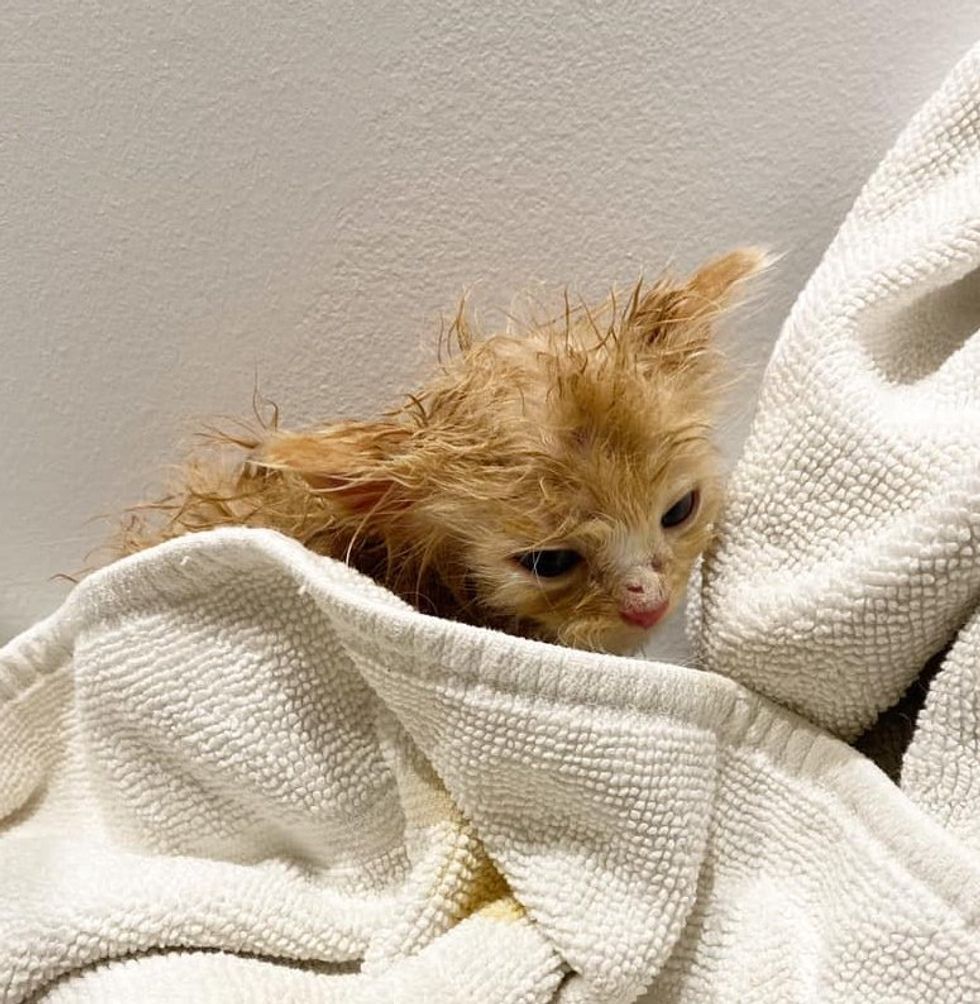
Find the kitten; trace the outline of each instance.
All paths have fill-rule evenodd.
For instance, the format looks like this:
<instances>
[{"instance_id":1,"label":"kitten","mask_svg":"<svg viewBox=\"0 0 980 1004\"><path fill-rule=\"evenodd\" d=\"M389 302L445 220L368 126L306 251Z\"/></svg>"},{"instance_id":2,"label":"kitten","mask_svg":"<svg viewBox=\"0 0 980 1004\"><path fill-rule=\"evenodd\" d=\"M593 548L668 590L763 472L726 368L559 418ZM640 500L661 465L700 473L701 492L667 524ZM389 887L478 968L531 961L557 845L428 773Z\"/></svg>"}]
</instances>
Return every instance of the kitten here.
<instances>
[{"instance_id":1,"label":"kitten","mask_svg":"<svg viewBox=\"0 0 980 1004\"><path fill-rule=\"evenodd\" d=\"M229 439L240 452L234 470L205 457L186 468L178 491L159 504L134 509L122 549L134 551L165 538L228 524L273 528L294 537L315 552L347 561L425 612L569 646L619 653L633 651L681 599L693 563L708 543L721 494L718 461L710 437L721 362L711 337L714 320L730 305L741 282L761 267L764 257L754 249L739 249L706 264L683 283L662 278L646 290L639 284L622 310L611 299L596 309L567 310L561 319L532 327L523 337L503 333L477 341L460 314L453 328L459 350L405 406L376 421L340 421L301 431L266 430L260 435ZM164 511L167 525L154 527L146 511Z\"/></svg>"}]
</instances>

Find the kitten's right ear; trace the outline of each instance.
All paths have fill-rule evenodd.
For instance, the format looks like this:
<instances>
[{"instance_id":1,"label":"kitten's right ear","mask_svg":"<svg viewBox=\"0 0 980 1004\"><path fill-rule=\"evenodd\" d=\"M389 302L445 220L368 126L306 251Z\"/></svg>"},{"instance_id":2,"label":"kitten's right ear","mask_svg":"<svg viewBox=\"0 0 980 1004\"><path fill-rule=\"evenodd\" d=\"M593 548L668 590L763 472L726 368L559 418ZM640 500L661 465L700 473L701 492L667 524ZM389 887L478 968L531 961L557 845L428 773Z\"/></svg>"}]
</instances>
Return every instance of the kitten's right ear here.
<instances>
[{"instance_id":1,"label":"kitten's right ear","mask_svg":"<svg viewBox=\"0 0 980 1004\"><path fill-rule=\"evenodd\" d=\"M407 502L403 499L399 501L401 485L393 475L391 461L402 454L412 432L404 426L384 421L366 422L350 421L305 432L277 433L264 442L250 458L259 467L291 472L301 477L316 492L328 497L350 513L367 513L382 507L402 508Z\"/></svg>"},{"instance_id":2,"label":"kitten's right ear","mask_svg":"<svg viewBox=\"0 0 980 1004\"><path fill-rule=\"evenodd\" d=\"M688 279L684 287L691 299L700 300L700 308L708 315L720 313L734 306L743 293L745 282L763 271L773 262L773 257L759 247L740 247L705 263ZM696 313L699 305L696 301L690 308Z\"/></svg>"}]
</instances>

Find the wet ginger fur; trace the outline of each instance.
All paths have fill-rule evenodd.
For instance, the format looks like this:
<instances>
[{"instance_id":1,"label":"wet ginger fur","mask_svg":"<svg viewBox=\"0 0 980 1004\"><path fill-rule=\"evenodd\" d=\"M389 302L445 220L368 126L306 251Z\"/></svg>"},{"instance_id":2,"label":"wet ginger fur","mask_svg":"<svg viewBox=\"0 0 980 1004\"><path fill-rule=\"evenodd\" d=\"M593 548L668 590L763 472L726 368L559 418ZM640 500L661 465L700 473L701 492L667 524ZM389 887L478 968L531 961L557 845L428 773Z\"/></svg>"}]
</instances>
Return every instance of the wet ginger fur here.
<instances>
[{"instance_id":1,"label":"wet ginger fur","mask_svg":"<svg viewBox=\"0 0 980 1004\"><path fill-rule=\"evenodd\" d=\"M404 406L375 421L336 421L296 432L280 429L277 421L253 434L222 437L235 456L230 463L219 449L197 457L184 467L172 493L161 501L131 509L120 549L126 554L179 535L227 525L274 528L318 553L348 562L426 613L573 647L618 653L639 649L652 627L676 608L694 562L708 544L721 498L719 464L711 436L722 362L714 341L714 323L735 301L743 282L764 264L760 251L740 248L705 264L684 282L663 277L647 287L638 284L624 305L611 298L594 309L583 306L522 333L478 338L460 313L452 330L459 349Z\"/></svg>"}]
</instances>

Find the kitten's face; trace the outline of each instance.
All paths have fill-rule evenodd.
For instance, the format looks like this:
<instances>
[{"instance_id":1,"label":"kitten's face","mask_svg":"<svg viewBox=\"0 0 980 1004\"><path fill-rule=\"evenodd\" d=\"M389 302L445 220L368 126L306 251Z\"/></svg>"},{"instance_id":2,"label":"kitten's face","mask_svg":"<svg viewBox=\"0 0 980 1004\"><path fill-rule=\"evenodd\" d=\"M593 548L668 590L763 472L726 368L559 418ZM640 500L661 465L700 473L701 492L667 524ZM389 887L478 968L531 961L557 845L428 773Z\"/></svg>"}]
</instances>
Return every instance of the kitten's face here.
<instances>
[{"instance_id":1,"label":"kitten's face","mask_svg":"<svg viewBox=\"0 0 980 1004\"><path fill-rule=\"evenodd\" d=\"M684 284L659 283L619 311L610 303L594 312L583 310L518 338L503 334L474 344L462 333L460 354L390 422L348 423L310 435L277 440L267 452L272 466L292 468L357 521L357 536L383 540L391 557L386 581L406 596L433 571L461 601L465 618L566 645L620 653L632 651L679 604L694 561L707 545L721 497L716 457L709 439L719 361L712 344L712 323L730 301L734 286L760 266L759 252L738 250L703 267Z\"/></svg>"},{"instance_id":2,"label":"kitten's face","mask_svg":"<svg viewBox=\"0 0 980 1004\"><path fill-rule=\"evenodd\" d=\"M504 628L569 646L621 653L637 649L652 629L678 606L695 559L706 546L720 497L716 455L708 437L713 399L710 362L706 354L697 366L671 366L667 358L640 354L626 331L604 344L590 327L565 340L563 332L536 333L520 341L500 336L470 350L444 384L425 400L429 417L417 437L434 456L427 479L433 489L413 513L422 535L443 537L442 561L458 563L480 608Z\"/></svg>"},{"instance_id":3,"label":"kitten's face","mask_svg":"<svg viewBox=\"0 0 980 1004\"><path fill-rule=\"evenodd\" d=\"M715 459L708 447L674 452L667 443L651 442L651 462L631 464L614 457L581 466L602 468L609 479L604 489L584 478L534 513L521 513L515 500L484 508L485 533L461 539L480 603L523 633L574 647L620 653L636 650L658 623L674 611L682 597L694 562L708 543L719 496Z\"/></svg>"}]
</instances>

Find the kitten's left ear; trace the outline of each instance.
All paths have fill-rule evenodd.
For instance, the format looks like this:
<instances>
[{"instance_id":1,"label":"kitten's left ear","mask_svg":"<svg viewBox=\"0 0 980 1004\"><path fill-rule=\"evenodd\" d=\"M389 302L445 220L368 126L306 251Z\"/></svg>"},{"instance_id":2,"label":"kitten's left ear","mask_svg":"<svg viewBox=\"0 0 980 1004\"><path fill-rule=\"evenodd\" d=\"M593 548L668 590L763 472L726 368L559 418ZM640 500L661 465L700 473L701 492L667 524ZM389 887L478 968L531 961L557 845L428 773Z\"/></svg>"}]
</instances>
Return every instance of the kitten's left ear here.
<instances>
[{"instance_id":1,"label":"kitten's left ear","mask_svg":"<svg viewBox=\"0 0 980 1004\"><path fill-rule=\"evenodd\" d=\"M668 353L686 354L705 347L710 337L712 322L736 303L743 291L745 282L764 269L770 263L771 257L760 248L747 247L736 249L705 263L685 281L679 283L665 279L658 281L644 294L638 290L625 319L625 327L647 346L664 350Z\"/></svg>"},{"instance_id":2,"label":"kitten's left ear","mask_svg":"<svg viewBox=\"0 0 980 1004\"><path fill-rule=\"evenodd\" d=\"M391 421L384 420L371 422L345 421L303 432L277 432L260 445L251 458L257 465L297 475L339 511L347 515L381 514L404 507L406 503L403 487L394 475L393 466L406 449L411 437L410 429Z\"/></svg>"}]
</instances>

